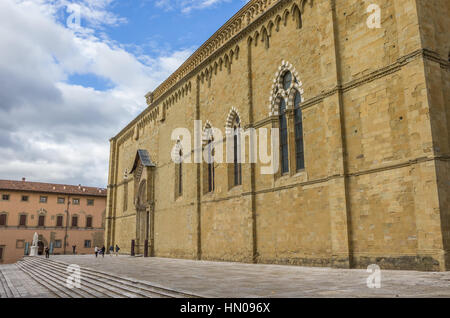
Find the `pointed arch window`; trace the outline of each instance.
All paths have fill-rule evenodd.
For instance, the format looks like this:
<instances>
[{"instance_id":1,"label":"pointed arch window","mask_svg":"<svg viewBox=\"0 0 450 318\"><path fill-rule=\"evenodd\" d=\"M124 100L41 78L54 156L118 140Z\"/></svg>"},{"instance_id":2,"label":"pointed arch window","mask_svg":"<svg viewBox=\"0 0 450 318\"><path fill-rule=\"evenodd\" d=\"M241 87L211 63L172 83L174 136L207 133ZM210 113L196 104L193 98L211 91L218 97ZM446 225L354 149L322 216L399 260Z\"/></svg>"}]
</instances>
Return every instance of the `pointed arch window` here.
<instances>
[{"instance_id":1,"label":"pointed arch window","mask_svg":"<svg viewBox=\"0 0 450 318\"><path fill-rule=\"evenodd\" d=\"M240 125L240 120L239 116L236 115L236 116L233 123L233 135L234 141L233 145L234 149L233 148L234 158L233 164L234 180L234 184L235 186L243 184L242 183L242 176L241 153L241 148Z\"/></svg>"},{"instance_id":2,"label":"pointed arch window","mask_svg":"<svg viewBox=\"0 0 450 318\"><path fill-rule=\"evenodd\" d=\"M300 92L296 91L294 99L294 115L295 135L296 157L296 165L297 171L301 170L305 168L304 156L303 133L302 111L300 107L301 101L301 97Z\"/></svg>"},{"instance_id":3,"label":"pointed arch window","mask_svg":"<svg viewBox=\"0 0 450 318\"><path fill-rule=\"evenodd\" d=\"M208 157L207 167L208 179L208 192L213 192L215 188L215 179L214 160L214 156L213 139L209 139L206 146Z\"/></svg>"},{"instance_id":4,"label":"pointed arch window","mask_svg":"<svg viewBox=\"0 0 450 318\"><path fill-rule=\"evenodd\" d=\"M292 73L289 71L288 71L284 74L283 79L283 87L286 91L290 89L292 84Z\"/></svg>"},{"instance_id":5,"label":"pointed arch window","mask_svg":"<svg viewBox=\"0 0 450 318\"><path fill-rule=\"evenodd\" d=\"M288 131L287 127L286 108L286 102L284 98L281 98L279 109L279 115L280 137L280 149L281 167L281 171L283 174L289 172L288 145Z\"/></svg>"},{"instance_id":6,"label":"pointed arch window","mask_svg":"<svg viewBox=\"0 0 450 318\"><path fill-rule=\"evenodd\" d=\"M183 159L183 153L181 149L179 151L180 162L178 164L178 196L182 196L183 190L183 177L182 179L183 173L182 167Z\"/></svg>"},{"instance_id":7,"label":"pointed arch window","mask_svg":"<svg viewBox=\"0 0 450 318\"><path fill-rule=\"evenodd\" d=\"M280 167L278 175L292 175L305 169L305 159L304 155L305 143L303 133L302 106L303 98L303 84L299 79L299 75L291 63L286 62L288 61L283 61L276 75L270 98L271 106L270 116L278 115L280 157Z\"/></svg>"}]
</instances>

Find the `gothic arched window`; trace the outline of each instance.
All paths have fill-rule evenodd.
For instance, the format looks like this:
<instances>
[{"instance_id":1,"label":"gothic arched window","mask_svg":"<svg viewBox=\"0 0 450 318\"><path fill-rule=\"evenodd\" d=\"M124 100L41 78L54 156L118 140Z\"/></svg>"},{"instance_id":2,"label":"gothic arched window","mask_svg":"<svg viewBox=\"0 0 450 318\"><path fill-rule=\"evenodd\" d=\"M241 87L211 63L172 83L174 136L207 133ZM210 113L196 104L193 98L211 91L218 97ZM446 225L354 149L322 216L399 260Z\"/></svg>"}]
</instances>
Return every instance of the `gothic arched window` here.
<instances>
[{"instance_id":1,"label":"gothic arched window","mask_svg":"<svg viewBox=\"0 0 450 318\"><path fill-rule=\"evenodd\" d=\"M294 118L295 134L296 156L296 165L297 171L305 168L304 157L303 136L302 113L300 106L301 101L301 97L300 92L296 91L294 99Z\"/></svg>"},{"instance_id":2,"label":"gothic arched window","mask_svg":"<svg viewBox=\"0 0 450 318\"><path fill-rule=\"evenodd\" d=\"M292 73L288 71L288 72L285 73L283 77L283 87L286 91L290 89L292 84Z\"/></svg>"},{"instance_id":3,"label":"gothic arched window","mask_svg":"<svg viewBox=\"0 0 450 318\"><path fill-rule=\"evenodd\" d=\"M280 167L277 176L288 174L292 176L297 172L304 170L306 165L304 156L305 142L303 134L302 110L301 105L304 100L303 95L304 91L302 82L299 79L299 74L289 62L283 61L279 69L273 82L270 99L270 116L278 116L280 157L279 166Z\"/></svg>"},{"instance_id":4,"label":"gothic arched window","mask_svg":"<svg viewBox=\"0 0 450 318\"><path fill-rule=\"evenodd\" d=\"M215 182L214 159L214 155L213 140L209 139L206 146L207 148L208 160L207 164L208 178L208 192L213 192L215 187Z\"/></svg>"},{"instance_id":5,"label":"gothic arched window","mask_svg":"<svg viewBox=\"0 0 450 318\"><path fill-rule=\"evenodd\" d=\"M234 141L233 145L234 149L233 148L234 158L233 165L234 165L233 169L234 175L234 184L235 186L243 184L242 183L242 178L241 155L241 151L240 124L240 120L239 116L236 115L236 116L233 123L233 135Z\"/></svg>"},{"instance_id":6,"label":"gothic arched window","mask_svg":"<svg viewBox=\"0 0 450 318\"><path fill-rule=\"evenodd\" d=\"M181 196L183 191L183 180L182 176L183 172L182 171L183 153L181 149L180 149L179 153L180 161L178 164L178 195Z\"/></svg>"},{"instance_id":7,"label":"gothic arched window","mask_svg":"<svg viewBox=\"0 0 450 318\"><path fill-rule=\"evenodd\" d=\"M279 108L279 115L280 137L280 146L281 168L283 174L289 172L288 146L288 132L287 128L286 107L286 102L282 96Z\"/></svg>"}]
</instances>

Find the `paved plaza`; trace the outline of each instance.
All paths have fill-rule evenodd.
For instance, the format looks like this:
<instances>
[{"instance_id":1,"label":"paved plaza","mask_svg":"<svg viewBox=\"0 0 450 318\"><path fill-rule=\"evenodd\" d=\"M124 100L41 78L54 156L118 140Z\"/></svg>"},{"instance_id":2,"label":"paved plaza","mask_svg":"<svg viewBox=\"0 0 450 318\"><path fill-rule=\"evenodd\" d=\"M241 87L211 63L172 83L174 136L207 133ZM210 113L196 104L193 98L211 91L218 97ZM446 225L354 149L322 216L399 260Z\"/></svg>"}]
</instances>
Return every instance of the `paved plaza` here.
<instances>
[{"instance_id":1,"label":"paved plaza","mask_svg":"<svg viewBox=\"0 0 450 318\"><path fill-rule=\"evenodd\" d=\"M159 258L150 258L123 256L109 256L96 258L92 255L81 256L53 256L52 259L70 264L74 264L117 275L146 281L172 289L207 297L362 297L450 297L450 272L428 272L381 270L381 288L369 289L366 282L369 275L366 270L349 270L325 268L318 268L278 265L249 264L222 262L199 261Z\"/></svg>"},{"instance_id":2,"label":"paved plaza","mask_svg":"<svg viewBox=\"0 0 450 318\"><path fill-rule=\"evenodd\" d=\"M168 296L178 296L172 292L203 297L246 298L252 297L286 297L290 298L311 297L450 297L450 272L426 272L381 270L381 288L367 288L367 279L370 274L365 270L350 270L277 265L249 264L225 262L218 262L157 258L150 258L108 255L96 258L92 255L84 255L70 256L52 256L49 261L42 258L29 258L16 264L0 265L0 297L73 297L79 295L57 292L62 288L54 289L56 280L65 281L64 273L68 264L75 264L84 269L81 279L84 286L95 284L99 286L112 280L116 280L116 287L110 287L117 292L106 297L118 297L153 296L147 293L129 294L130 282L149 284L150 288L165 288ZM101 298L106 295L81 291L81 297L91 297L90 294ZM128 284L128 287L121 288L120 284ZM103 285L103 291L110 288Z\"/></svg>"}]
</instances>

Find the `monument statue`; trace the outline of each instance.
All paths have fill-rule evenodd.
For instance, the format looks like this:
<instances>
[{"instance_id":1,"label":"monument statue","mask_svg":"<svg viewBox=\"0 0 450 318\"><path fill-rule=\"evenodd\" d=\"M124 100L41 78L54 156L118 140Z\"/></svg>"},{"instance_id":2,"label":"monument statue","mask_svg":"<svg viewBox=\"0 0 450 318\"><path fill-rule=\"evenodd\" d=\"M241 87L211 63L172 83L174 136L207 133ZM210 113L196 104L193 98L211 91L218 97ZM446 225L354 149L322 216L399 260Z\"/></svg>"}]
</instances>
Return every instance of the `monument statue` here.
<instances>
[{"instance_id":1,"label":"monument statue","mask_svg":"<svg viewBox=\"0 0 450 318\"><path fill-rule=\"evenodd\" d=\"M30 256L37 256L38 254L38 242L39 240L37 232L36 231L33 237L32 245L30 251Z\"/></svg>"},{"instance_id":2,"label":"monument statue","mask_svg":"<svg viewBox=\"0 0 450 318\"><path fill-rule=\"evenodd\" d=\"M38 244L38 234L35 232L33 237L32 246L37 246Z\"/></svg>"}]
</instances>

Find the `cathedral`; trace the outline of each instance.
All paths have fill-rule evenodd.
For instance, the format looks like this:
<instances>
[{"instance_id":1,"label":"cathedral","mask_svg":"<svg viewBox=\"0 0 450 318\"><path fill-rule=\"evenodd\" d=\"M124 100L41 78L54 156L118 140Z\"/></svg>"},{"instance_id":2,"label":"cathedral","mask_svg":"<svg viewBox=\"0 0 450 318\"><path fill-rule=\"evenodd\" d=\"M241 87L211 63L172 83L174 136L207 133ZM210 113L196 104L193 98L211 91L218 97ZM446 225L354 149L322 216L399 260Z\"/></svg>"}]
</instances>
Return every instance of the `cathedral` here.
<instances>
[{"instance_id":1,"label":"cathedral","mask_svg":"<svg viewBox=\"0 0 450 318\"><path fill-rule=\"evenodd\" d=\"M110 140L110 156L105 237L105 246L118 244L124 253L157 257L346 268L364 268L375 263L383 269L438 271L450 270L450 36L450 2L446 0L251 0L218 30L161 85L146 95L147 108Z\"/></svg>"}]
</instances>

